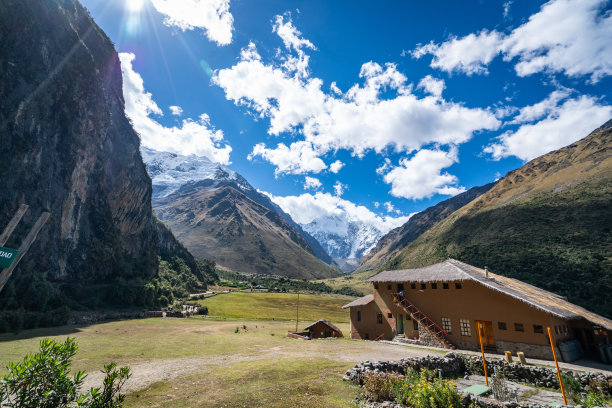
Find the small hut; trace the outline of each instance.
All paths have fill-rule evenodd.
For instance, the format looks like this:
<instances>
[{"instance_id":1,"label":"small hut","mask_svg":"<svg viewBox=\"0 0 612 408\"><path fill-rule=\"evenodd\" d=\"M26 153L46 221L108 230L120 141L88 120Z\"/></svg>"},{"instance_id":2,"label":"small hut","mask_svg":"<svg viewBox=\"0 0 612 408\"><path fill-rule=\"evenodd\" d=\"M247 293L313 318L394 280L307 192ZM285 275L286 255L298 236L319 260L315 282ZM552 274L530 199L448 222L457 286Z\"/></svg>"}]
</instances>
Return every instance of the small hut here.
<instances>
[{"instance_id":1,"label":"small hut","mask_svg":"<svg viewBox=\"0 0 612 408\"><path fill-rule=\"evenodd\" d=\"M309 338L339 338L343 337L342 331L337 327L324 319L321 319L316 322L308 326L304 330L304 332L307 332Z\"/></svg>"}]
</instances>

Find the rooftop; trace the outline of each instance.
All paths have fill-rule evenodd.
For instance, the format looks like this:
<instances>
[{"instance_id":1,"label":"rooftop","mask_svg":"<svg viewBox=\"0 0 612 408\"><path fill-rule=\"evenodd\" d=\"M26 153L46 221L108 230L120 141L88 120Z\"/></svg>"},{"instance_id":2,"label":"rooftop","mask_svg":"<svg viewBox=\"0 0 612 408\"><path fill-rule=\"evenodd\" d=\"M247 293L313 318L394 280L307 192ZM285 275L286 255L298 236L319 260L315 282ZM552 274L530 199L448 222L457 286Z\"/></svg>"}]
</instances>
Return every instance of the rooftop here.
<instances>
[{"instance_id":1,"label":"rooftop","mask_svg":"<svg viewBox=\"0 0 612 408\"><path fill-rule=\"evenodd\" d=\"M364 296L353 301L341 307L344 309L352 307L364 306L368 304L374 300L374 296L371 294Z\"/></svg>"},{"instance_id":2,"label":"rooftop","mask_svg":"<svg viewBox=\"0 0 612 408\"><path fill-rule=\"evenodd\" d=\"M484 270L453 259L449 259L440 263L422 268L402 270L384 271L372 277L366 281L375 283L390 282L420 282L465 281L475 281L491 289L505 294L553 315L567 319L576 319L583 318L608 330L612 330L612 321L569 302L559 295L528 284L518 280L489 272L487 277ZM351 303L343 307L350 307ZM354 303L361 299L357 299Z\"/></svg>"}]
</instances>

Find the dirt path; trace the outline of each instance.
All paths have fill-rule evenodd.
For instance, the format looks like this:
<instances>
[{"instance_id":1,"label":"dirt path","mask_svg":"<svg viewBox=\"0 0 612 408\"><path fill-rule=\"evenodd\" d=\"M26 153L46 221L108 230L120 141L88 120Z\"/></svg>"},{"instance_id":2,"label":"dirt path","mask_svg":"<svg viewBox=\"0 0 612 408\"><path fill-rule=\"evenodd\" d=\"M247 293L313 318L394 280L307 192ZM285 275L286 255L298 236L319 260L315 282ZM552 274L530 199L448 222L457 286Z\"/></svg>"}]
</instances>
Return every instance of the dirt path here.
<instances>
[{"instance_id":1,"label":"dirt path","mask_svg":"<svg viewBox=\"0 0 612 408\"><path fill-rule=\"evenodd\" d=\"M123 388L123 393L129 393L145 389L157 381L171 381L182 377L209 372L217 368L222 368L240 362L282 358L319 358L337 361L358 363L364 360L398 360L402 358L422 356L436 353L429 350L413 349L399 345L363 343L349 350L344 347L335 348L329 346L330 341L322 341L322 347L318 350L295 351L286 347L261 347L256 354L237 354L202 356L154 360L130 365L132 375ZM87 377L83 388L100 387L104 375L100 372L90 372ZM312 347L317 342L309 342L308 346Z\"/></svg>"}]
</instances>

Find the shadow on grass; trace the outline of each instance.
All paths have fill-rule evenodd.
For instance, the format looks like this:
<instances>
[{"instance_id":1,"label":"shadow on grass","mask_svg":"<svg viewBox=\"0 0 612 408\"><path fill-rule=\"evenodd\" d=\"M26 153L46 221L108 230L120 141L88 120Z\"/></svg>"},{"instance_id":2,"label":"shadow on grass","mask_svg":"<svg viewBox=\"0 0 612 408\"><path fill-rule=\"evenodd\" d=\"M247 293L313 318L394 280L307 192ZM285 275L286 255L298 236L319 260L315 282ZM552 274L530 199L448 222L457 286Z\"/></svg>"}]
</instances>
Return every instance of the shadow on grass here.
<instances>
[{"instance_id":1,"label":"shadow on grass","mask_svg":"<svg viewBox=\"0 0 612 408\"><path fill-rule=\"evenodd\" d=\"M29 329L21 331L17 333L0 333L0 343L5 342L9 342L19 340L30 339L38 337L48 337L69 335L81 332L83 327L89 326L89 324L81 324L83 325L60 326L43 328Z\"/></svg>"}]
</instances>

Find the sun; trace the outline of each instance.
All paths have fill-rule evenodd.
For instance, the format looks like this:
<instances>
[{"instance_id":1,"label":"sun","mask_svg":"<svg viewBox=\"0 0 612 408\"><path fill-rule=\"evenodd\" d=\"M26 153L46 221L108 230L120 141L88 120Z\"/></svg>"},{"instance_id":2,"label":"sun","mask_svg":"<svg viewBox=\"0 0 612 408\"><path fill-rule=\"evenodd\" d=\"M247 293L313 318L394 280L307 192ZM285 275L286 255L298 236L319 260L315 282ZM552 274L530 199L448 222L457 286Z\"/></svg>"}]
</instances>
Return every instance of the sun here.
<instances>
[{"instance_id":1,"label":"sun","mask_svg":"<svg viewBox=\"0 0 612 408\"><path fill-rule=\"evenodd\" d=\"M126 9L131 13L137 13L141 11L144 5L145 0L127 0L126 3Z\"/></svg>"}]
</instances>

